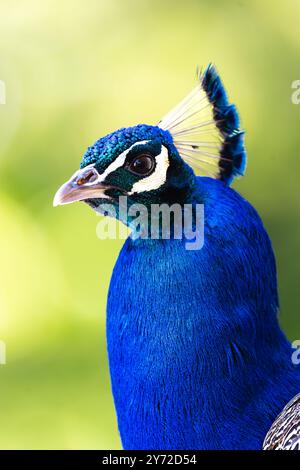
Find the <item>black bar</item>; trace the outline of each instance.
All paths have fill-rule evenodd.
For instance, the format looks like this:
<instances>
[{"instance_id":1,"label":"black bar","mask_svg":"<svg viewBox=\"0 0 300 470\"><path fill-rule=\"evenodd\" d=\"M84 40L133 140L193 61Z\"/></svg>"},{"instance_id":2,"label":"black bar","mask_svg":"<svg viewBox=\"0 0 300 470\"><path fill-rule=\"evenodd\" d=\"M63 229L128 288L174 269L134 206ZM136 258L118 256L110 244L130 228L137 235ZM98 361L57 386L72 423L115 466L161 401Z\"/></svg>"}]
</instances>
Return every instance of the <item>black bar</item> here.
<instances>
[{"instance_id":1,"label":"black bar","mask_svg":"<svg viewBox=\"0 0 300 470\"><path fill-rule=\"evenodd\" d=\"M96 467L120 466L124 468L142 468L146 465L150 468L159 466L176 467L180 465L187 467L198 468L205 464L218 464L223 467L227 463L236 462L253 464L260 462L273 461L275 458L291 460L299 462L300 453L296 451L277 452L267 451L137 451L93 450L89 451L49 450L26 451L20 450L0 450L0 467L5 463L22 465L35 463L40 465L45 464L49 465L54 464L67 464L76 467L82 467L91 466Z\"/></svg>"}]
</instances>

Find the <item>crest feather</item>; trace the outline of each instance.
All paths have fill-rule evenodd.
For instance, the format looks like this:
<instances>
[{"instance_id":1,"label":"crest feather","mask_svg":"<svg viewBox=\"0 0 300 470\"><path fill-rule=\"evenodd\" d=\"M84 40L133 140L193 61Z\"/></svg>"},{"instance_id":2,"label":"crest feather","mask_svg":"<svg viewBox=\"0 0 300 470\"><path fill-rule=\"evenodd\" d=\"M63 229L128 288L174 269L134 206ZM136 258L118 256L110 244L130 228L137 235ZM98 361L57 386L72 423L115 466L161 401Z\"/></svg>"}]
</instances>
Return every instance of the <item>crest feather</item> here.
<instances>
[{"instance_id":1,"label":"crest feather","mask_svg":"<svg viewBox=\"0 0 300 470\"><path fill-rule=\"evenodd\" d=\"M159 127L170 132L173 138L174 143L181 156L186 162L199 171L201 175L205 175L222 180L229 185L234 177L243 175L246 167L246 154L244 144L244 132L239 127L239 117L235 106L229 103L226 92L216 69L211 63L203 73L199 73L199 82L192 92L188 95L159 122Z\"/></svg>"}]
</instances>

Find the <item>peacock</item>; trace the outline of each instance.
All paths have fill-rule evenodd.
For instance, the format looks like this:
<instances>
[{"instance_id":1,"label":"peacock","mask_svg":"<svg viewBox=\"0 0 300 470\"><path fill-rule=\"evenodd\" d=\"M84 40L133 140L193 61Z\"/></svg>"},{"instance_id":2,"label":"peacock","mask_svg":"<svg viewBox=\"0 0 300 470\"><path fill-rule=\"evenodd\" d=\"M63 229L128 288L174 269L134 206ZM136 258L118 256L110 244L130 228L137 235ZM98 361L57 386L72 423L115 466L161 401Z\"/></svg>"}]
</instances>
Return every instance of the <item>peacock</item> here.
<instances>
[{"instance_id":1,"label":"peacock","mask_svg":"<svg viewBox=\"0 0 300 470\"><path fill-rule=\"evenodd\" d=\"M215 65L211 64L199 74L196 87L156 125L141 124L117 130L96 141L84 154L79 170L55 193L54 206L82 200L99 213L114 217L127 224L131 231L122 248L112 273L107 302L106 337L112 388L123 449L165 450L214 449L300 449L300 369L292 361L292 349L278 322L279 309L275 260L270 239L256 210L230 186L234 178L244 175L246 168L246 155L244 135L236 108L229 100ZM184 218L186 205L191 208L191 232L197 237L196 208L203 207L203 242L191 248L191 238L185 233L178 237L178 217L170 215L171 227L167 233L161 229L163 210L158 217L158 229L152 231L153 219L149 215L154 207L180 207L180 220ZM135 223L136 206L145 208L146 216ZM127 206L126 216L119 206L125 198Z\"/></svg>"}]
</instances>

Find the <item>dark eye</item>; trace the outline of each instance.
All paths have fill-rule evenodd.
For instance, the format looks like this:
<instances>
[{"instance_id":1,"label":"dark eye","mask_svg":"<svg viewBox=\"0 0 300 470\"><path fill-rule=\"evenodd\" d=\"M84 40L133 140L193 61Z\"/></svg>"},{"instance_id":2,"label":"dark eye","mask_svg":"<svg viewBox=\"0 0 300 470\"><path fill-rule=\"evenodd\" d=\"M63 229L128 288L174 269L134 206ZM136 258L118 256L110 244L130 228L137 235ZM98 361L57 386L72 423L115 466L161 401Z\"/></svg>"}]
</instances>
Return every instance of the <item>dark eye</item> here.
<instances>
[{"instance_id":1,"label":"dark eye","mask_svg":"<svg viewBox=\"0 0 300 470\"><path fill-rule=\"evenodd\" d=\"M129 170L133 173L139 175L143 175L143 176L151 173L155 165L155 161L153 157L151 155L147 154L141 154L133 159L128 167Z\"/></svg>"}]
</instances>

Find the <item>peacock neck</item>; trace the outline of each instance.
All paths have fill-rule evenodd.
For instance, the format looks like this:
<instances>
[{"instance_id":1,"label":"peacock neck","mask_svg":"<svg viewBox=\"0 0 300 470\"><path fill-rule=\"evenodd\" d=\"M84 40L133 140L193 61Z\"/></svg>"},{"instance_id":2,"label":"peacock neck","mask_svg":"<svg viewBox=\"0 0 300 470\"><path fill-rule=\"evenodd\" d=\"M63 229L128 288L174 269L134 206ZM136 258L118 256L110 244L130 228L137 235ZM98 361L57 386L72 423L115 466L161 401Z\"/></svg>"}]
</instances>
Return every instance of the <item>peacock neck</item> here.
<instances>
[{"instance_id":1,"label":"peacock neck","mask_svg":"<svg viewBox=\"0 0 300 470\"><path fill-rule=\"evenodd\" d=\"M225 445L226 434L223 425L236 426L242 409L245 419L261 421L260 401L264 402L272 386L278 382L286 383L288 355L288 344L278 327L277 321L272 310L263 310L264 303L246 296L243 302L237 292L226 291L216 278L210 277L206 264L199 252L186 252L180 241L170 240L144 241L142 246L129 239L125 244L114 270L108 302L107 317L107 336L112 384L124 448L139 448L146 443L150 449L162 445L166 448L219 448ZM289 398L290 391L280 391L280 396L274 396L271 419L265 417L260 436L255 445L248 436L250 446L261 445L263 437L275 415ZM219 423L221 436L211 434L214 423ZM132 422L140 429L138 434L132 426ZM227 442L227 447L231 449L235 442ZM156 430L147 435L147 429ZM213 258L210 263L215 268Z\"/></svg>"}]
</instances>

